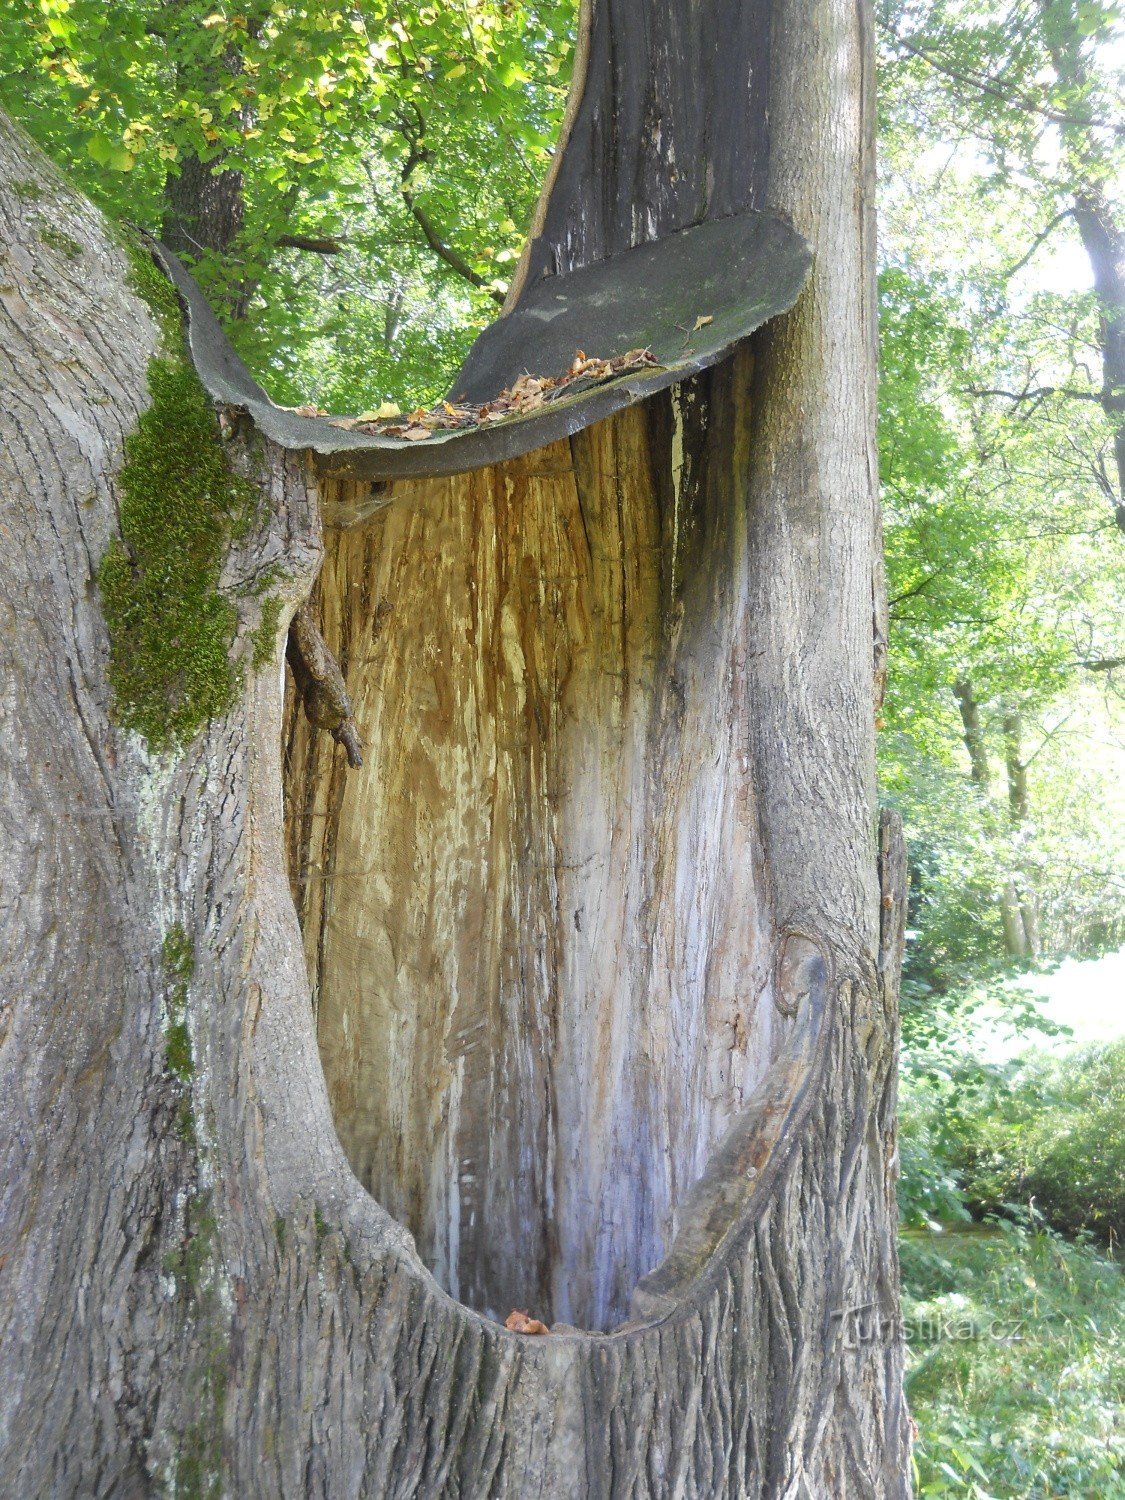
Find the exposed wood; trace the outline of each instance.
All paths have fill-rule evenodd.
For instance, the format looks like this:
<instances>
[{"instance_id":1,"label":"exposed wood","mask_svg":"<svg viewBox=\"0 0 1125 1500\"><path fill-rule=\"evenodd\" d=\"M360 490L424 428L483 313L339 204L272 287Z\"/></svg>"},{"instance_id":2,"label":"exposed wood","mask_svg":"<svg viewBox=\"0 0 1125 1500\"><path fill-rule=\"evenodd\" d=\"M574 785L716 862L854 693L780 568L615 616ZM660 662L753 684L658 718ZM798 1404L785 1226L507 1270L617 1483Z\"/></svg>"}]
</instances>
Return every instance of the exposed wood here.
<instances>
[{"instance_id":1,"label":"exposed wood","mask_svg":"<svg viewBox=\"0 0 1125 1500\"><path fill-rule=\"evenodd\" d=\"M743 746L747 648L745 519L732 469L694 463L711 389L691 386L676 400L634 409L573 439L480 474L392 487L370 523L331 536L316 596L326 640L344 666L372 771L342 786L331 747L291 746L291 799L302 823L292 862L317 997L320 1045L341 1139L360 1178L416 1235L424 1257L454 1295L503 1317L513 1306L586 1327L607 1327L627 1316L632 1288L668 1248L675 1206L779 1049L789 1029L775 1008L753 785ZM744 355L733 376L747 390L751 363ZM732 430L733 451L745 453L746 433Z\"/></svg>"}]
</instances>

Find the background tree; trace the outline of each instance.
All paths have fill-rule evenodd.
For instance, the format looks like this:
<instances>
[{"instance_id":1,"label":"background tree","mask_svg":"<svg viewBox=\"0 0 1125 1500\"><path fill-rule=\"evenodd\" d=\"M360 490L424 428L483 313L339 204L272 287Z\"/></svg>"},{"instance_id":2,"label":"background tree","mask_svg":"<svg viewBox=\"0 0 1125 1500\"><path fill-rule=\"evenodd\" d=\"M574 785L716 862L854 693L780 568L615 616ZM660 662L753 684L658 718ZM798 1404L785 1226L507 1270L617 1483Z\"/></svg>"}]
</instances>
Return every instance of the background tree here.
<instances>
[{"instance_id":1,"label":"background tree","mask_svg":"<svg viewBox=\"0 0 1125 1500\"><path fill-rule=\"evenodd\" d=\"M1035 6L1000 17L966 8L884 16L882 454L891 602L892 682L882 754L884 785L907 814L915 873L909 982L946 992L1007 958L1021 961L1105 950L1122 940L1119 670L1122 597L1113 458L1118 419L1105 400L1114 314L1101 286L1080 287L1086 246L1069 208L1094 180L1108 211L1121 195L1113 43L1119 23L1108 10L1083 13L1081 50L1093 81L1079 102L1051 82L1050 27L1079 24L1065 5L1057 16ZM1070 106L1095 145L1099 166L1069 155ZM1070 244L1065 278L1051 262Z\"/></svg>"},{"instance_id":2,"label":"background tree","mask_svg":"<svg viewBox=\"0 0 1125 1500\"><path fill-rule=\"evenodd\" d=\"M569 0L519 4L474 0L451 6L409 4L212 6L187 0L98 4L77 0L43 6L22 0L0 18L0 100L107 210L162 236L192 265L219 312L232 314L234 341L278 399L359 411L393 398L407 406L439 395L506 286L563 111L576 6Z\"/></svg>"}]
</instances>

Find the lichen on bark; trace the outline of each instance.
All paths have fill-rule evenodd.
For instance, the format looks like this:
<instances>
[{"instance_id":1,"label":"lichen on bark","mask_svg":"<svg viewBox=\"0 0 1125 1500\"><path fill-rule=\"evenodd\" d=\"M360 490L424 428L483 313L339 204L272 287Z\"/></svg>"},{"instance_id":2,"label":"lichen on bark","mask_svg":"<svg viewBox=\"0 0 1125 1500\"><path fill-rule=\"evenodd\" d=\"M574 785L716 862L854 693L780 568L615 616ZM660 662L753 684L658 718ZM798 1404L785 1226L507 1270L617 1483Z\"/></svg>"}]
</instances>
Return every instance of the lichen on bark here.
<instances>
[{"instance_id":1,"label":"lichen on bark","mask_svg":"<svg viewBox=\"0 0 1125 1500\"><path fill-rule=\"evenodd\" d=\"M98 577L110 639L110 681L119 722L142 735L154 751L182 748L212 718L233 705L240 674L231 656L238 620L237 609L219 588L222 569L231 540L244 535L260 500L252 482L235 472L221 444L215 413L186 352L180 308L174 292L144 249L128 241L132 289L149 304L161 330L162 349L149 362L147 377L151 403L125 444L125 461L117 478L120 535L112 541L99 564Z\"/></svg>"}]
</instances>

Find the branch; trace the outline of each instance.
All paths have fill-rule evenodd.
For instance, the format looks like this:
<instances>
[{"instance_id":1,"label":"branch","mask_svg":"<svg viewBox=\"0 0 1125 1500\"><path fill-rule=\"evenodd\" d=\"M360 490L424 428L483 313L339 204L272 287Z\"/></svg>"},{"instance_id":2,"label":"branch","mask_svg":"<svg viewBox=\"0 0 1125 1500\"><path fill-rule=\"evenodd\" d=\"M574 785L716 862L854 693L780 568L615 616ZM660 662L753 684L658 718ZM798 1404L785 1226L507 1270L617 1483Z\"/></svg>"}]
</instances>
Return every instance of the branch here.
<instances>
[{"instance_id":1,"label":"branch","mask_svg":"<svg viewBox=\"0 0 1125 1500\"><path fill-rule=\"evenodd\" d=\"M504 294L489 286L488 280L479 273L451 246L443 240L424 209L417 202L412 194L404 184L402 191L404 202L419 225L428 244L435 254L470 284L481 289L487 289L491 298L502 306L505 300Z\"/></svg>"},{"instance_id":2,"label":"branch","mask_svg":"<svg viewBox=\"0 0 1125 1500\"><path fill-rule=\"evenodd\" d=\"M1016 761L1015 764L1020 771L1025 771L1046 746L1063 730L1065 726L1074 715L1073 712L1066 715L1062 721L1051 730L1046 733L1043 739L1034 751L1025 759Z\"/></svg>"},{"instance_id":3,"label":"branch","mask_svg":"<svg viewBox=\"0 0 1125 1500\"><path fill-rule=\"evenodd\" d=\"M307 600L296 612L291 623L287 645L287 657L308 719L317 728L328 729L336 741L344 747L351 768L362 767L362 756L357 726L340 667L321 634L310 606Z\"/></svg>"},{"instance_id":4,"label":"branch","mask_svg":"<svg viewBox=\"0 0 1125 1500\"><path fill-rule=\"evenodd\" d=\"M289 248L326 255L335 255L343 252L344 244L335 238L309 236L301 234L281 234L276 241L277 248Z\"/></svg>"},{"instance_id":5,"label":"branch","mask_svg":"<svg viewBox=\"0 0 1125 1500\"><path fill-rule=\"evenodd\" d=\"M1074 210L1068 207L1062 210L1053 217L1040 233L1036 235L1029 248L1023 256L1002 274L1003 281L1009 280L1027 265L1038 249L1064 220L1072 216Z\"/></svg>"},{"instance_id":6,"label":"branch","mask_svg":"<svg viewBox=\"0 0 1125 1500\"><path fill-rule=\"evenodd\" d=\"M1103 393L1061 386L1047 386L1029 387L1022 392L1015 392L1003 389L978 387L970 385L962 388L964 392L975 397L1000 397L1018 404L1031 401L1040 401L1048 396L1058 395L1070 399L1089 401L1102 405L1105 399Z\"/></svg>"},{"instance_id":7,"label":"branch","mask_svg":"<svg viewBox=\"0 0 1125 1500\"><path fill-rule=\"evenodd\" d=\"M1081 659L1077 660L1076 665L1094 673L1107 673L1125 665L1125 657L1111 657L1109 658L1101 658Z\"/></svg>"},{"instance_id":8,"label":"branch","mask_svg":"<svg viewBox=\"0 0 1125 1500\"><path fill-rule=\"evenodd\" d=\"M400 174L401 191L404 202L421 229L429 247L441 260L471 285L480 289L487 289L491 298L503 307L505 295L490 287L487 281L450 245L444 240L424 209L417 202L409 184L415 168L430 159L432 154L422 143L426 132L426 120L415 100L411 103L416 119L414 126L401 112L398 119L398 127L408 146L408 155Z\"/></svg>"},{"instance_id":9,"label":"branch","mask_svg":"<svg viewBox=\"0 0 1125 1500\"><path fill-rule=\"evenodd\" d=\"M937 568L926 576L919 582L888 601L888 609L892 609L903 602L919 595L923 592L940 576L949 570L949 564Z\"/></svg>"},{"instance_id":10,"label":"branch","mask_svg":"<svg viewBox=\"0 0 1125 1500\"><path fill-rule=\"evenodd\" d=\"M1041 105L1032 97L1015 90L1006 90L996 85L989 77L962 72L942 61L928 49L917 46L901 36L887 23L881 21L877 23L894 44L909 54L924 61L937 72L976 91L998 98L1005 103L1039 115L1057 124L1108 130L1116 135L1125 136L1125 124L1118 124L1092 117L1076 116Z\"/></svg>"}]
</instances>

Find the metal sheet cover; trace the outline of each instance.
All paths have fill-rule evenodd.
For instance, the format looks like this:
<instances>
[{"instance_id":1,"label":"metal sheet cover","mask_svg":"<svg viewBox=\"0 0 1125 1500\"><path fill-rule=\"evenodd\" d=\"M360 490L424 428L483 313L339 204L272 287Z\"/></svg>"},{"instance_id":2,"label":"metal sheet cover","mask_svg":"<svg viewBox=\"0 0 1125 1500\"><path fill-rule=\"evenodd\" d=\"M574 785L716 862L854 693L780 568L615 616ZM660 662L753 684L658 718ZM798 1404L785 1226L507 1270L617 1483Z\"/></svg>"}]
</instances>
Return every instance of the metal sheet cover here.
<instances>
[{"instance_id":1,"label":"metal sheet cover","mask_svg":"<svg viewBox=\"0 0 1125 1500\"><path fill-rule=\"evenodd\" d=\"M801 236L773 216L750 212L700 224L563 276L546 277L525 288L518 306L479 335L451 388L451 398L483 405L525 373L558 377L568 369L578 349L603 359L648 347L659 363L600 383L577 382L533 412L415 441L343 430L324 418L304 417L274 404L245 368L188 272L164 246L155 247L158 259L178 289L187 310L189 349L203 384L217 404L244 409L264 434L287 449L313 451L326 471L368 479L435 476L463 472L513 458L567 436L720 360L738 341L793 305L809 273L812 252Z\"/></svg>"}]
</instances>

